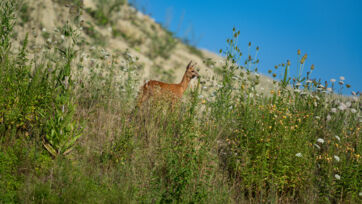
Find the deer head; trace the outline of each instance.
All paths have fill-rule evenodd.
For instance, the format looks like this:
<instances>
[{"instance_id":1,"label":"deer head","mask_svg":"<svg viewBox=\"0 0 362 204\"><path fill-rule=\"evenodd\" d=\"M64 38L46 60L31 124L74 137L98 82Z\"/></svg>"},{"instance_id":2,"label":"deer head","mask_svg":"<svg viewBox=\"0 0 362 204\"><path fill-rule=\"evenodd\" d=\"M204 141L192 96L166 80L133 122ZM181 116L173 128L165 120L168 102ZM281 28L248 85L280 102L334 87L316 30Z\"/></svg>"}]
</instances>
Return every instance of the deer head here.
<instances>
[{"instance_id":1,"label":"deer head","mask_svg":"<svg viewBox=\"0 0 362 204\"><path fill-rule=\"evenodd\" d=\"M191 62L187 65L186 70L186 77L190 79L192 79L196 77L199 77L199 73L198 73L195 68L197 64L198 63L192 63L192 61L189 61Z\"/></svg>"}]
</instances>

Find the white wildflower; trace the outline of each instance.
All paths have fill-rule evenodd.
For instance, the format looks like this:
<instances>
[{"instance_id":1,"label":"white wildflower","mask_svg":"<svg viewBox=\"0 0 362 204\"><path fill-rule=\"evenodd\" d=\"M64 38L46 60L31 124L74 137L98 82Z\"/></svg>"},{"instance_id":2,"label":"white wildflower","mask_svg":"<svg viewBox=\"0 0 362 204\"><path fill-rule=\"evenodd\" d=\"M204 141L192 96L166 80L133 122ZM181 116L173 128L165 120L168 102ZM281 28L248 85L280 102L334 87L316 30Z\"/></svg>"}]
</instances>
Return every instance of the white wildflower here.
<instances>
[{"instance_id":1,"label":"white wildflower","mask_svg":"<svg viewBox=\"0 0 362 204\"><path fill-rule=\"evenodd\" d=\"M314 106L317 107L318 106L317 102L314 102Z\"/></svg>"},{"instance_id":2,"label":"white wildflower","mask_svg":"<svg viewBox=\"0 0 362 204\"><path fill-rule=\"evenodd\" d=\"M340 80L342 81L346 79L345 78L344 76L340 76Z\"/></svg>"},{"instance_id":3,"label":"white wildflower","mask_svg":"<svg viewBox=\"0 0 362 204\"><path fill-rule=\"evenodd\" d=\"M312 81L310 80L306 80L306 83L312 83Z\"/></svg>"},{"instance_id":4,"label":"white wildflower","mask_svg":"<svg viewBox=\"0 0 362 204\"><path fill-rule=\"evenodd\" d=\"M49 43L53 42L52 41L51 38L48 38L47 41Z\"/></svg>"},{"instance_id":5,"label":"white wildflower","mask_svg":"<svg viewBox=\"0 0 362 204\"><path fill-rule=\"evenodd\" d=\"M340 137L337 135L335 135L335 138L339 141L340 141Z\"/></svg>"},{"instance_id":6,"label":"white wildflower","mask_svg":"<svg viewBox=\"0 0 362 204\"><path fill-rule=\"evenodd\" d=\"M337 174L335 174L335 178L338 180L342 179L341 178L341 176Z\"/></svg>"},{"instance_id":7,"label":"white wildflower","mask_svg":"<svg viewBox=\"0 0 362 204\"><path fill-rule=\"evenodd\" d=\"M338 162L340 161L340 157L336 155L334 155L334 159Z\"/></svg>"},{"instance_id":8,"label":"white wildflower","mask_svg":"<svg viewBox=\"0 0 362 204\"><path fill-rule=\"evenodd\" d=\"M350 110L352 113L356 113L357 111L357 110L353 108Z\"/></svg>"},{"instance_id":9,"label":"white wildflower","mask_svg":"<svg viewBox=\"0 0 362 204\"><path fill-rule=\"evenodd\" d=\"M301 83L297 82L299 83L296 83L297 88L298 87L301 86Z\"/></svg>"},{"instance_id":10,"label":"white wildflower","mask_svg":"<svg viewBox=\"0 0 362 204\"><path fill-rule=\"evenodd\" d=\"M63 41L65 38L65 37L66 36L62 35L60 36Z\"/></svg>"},{"instance_id":11,"label":"white wildflower","mask_svg":"<svg viewBox=\"0 0 362 204\"><path fill-rule=\"evenodd\" d=\"M359 192L359 196L362 197L362 192Z\"/></svg>"},{"instance_id":12,"label":"white wildflower","mask_svg":"<svg viewBox=\"0 0 362 204\"><path fill-rule=\"evenodd\" d=\"M314 144L314 145L317 149L321 149L319 145L318 144Z\"/></svg>"},{"instance_id":13,"label":"white wildflower","mask_svg":"<svg viewBox=\"0 0 362 204\"><path fill-rule=\"evenodd\" d=\"M299 89L295 89L294 92L296 93L300 93L302 91Z\"/></svg>"},{"instance_id":14,"label":"white wildflower","mask_svg":"<svg viewBox=\"0 0 362 204\"><path fill-rule=\"evenodd\" d=\"M320 116L316 116L314 117L318 120L320 120Z\"/></svg>"},{"instance_id":15,"label":"white wildflower","mask_svg":"<svg viewBox=\"0 0 362 204\"><path fill-rule=\"evenodd\" d=\"M331 111L332 113L336 113L337 111L337 109L336 108L332 108Z\"/></svg>"},{"instance_id":16,"label":"white wildflower","mask_svg":"<svg viewBox=\"0 0 362 204\"><path fill-rule=\"evenodd\" d=\"M317 142L323 144L325 142L324 139L320 138L319 139L318 137Z\"/></svg>"},{"instance_id":17,"label":"white wildflower","mask_svg":"<svg viewBox=\"0 0 362 204\"><path fill-rule=\"evenodd\" d=\"M333 83L336 82L336 79L332 78L330 81Z\"/></svg>"},{"instance_id":18,"label":"white wildflower","mask_svg":"<svg viewBox=\"0 0 362 204\"><path fill-rule=\"evenodd\" d=\"M352 98L353 101L358 102L358 97L354 96Z\"/></svg>"},{"instance_id":19,"label":"white wildflower","mask_svg":"<svg viewBox=\"0 0 362 204\"><path fill-rule=\"evenodd\" d=\"M346 105L348 108L351 106L351 102L349 101L348 102L347 100Z\"/></svg>"},{"instance_id":20,"label":"white wildflower","mask_svg":"<svg viewBox=\"0 0 362 204\"><path fill-rule=\"evenodd\" d=\"M327 121L330 121L331 120L331 116L329 115L327 115Z\"/></svg>"},{"instance_id":21,"label":"white wildflower","mask_svg":"<svg viewBox=\"0 0 362 204\"><path fill-rule=\"evenodd\" d=\"M344 103L340 103L340 106L339 104L338 109L342 111L346 109L347 107Z\"/></svg>"},{"instance_id":22,"label":"white wildflower","mask_svg":"<svg viewBox=\"0 0 362 204\"><path fill-rule=\"evenodd\" d=\"M328 93L329 92L332 92L332 88L327 88Z\"/></svg>"},{"instance_id":23,"label":"white wildflower","mask_svg":"<svg viewBox=\"0 0 362 204\"><path fill-rule=\"evenodd\" d=\"M42 32L46 32L47 31L46 28L42 28Z\"/></svg>"},{"instance_id":24,"label":"white wildflower","mask_svg":"<svg viewBox=\"0 0 362 204\"><path fill-rule=\"evenodd\" d=\"M302 157L302 154L300 153L298 153L294 156L298 157Z\"/></svg>"}]
</instances>

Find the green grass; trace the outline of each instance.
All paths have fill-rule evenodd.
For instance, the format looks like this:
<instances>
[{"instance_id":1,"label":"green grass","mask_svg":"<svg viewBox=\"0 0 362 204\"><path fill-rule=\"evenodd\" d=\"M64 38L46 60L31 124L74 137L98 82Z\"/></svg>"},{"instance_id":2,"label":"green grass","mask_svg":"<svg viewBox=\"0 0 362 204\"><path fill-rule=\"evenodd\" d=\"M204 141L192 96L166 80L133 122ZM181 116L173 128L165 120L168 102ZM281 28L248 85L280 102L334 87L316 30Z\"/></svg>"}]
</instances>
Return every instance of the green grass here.
<instances>
[{"instance_id":1,"label":"green grass","mask_svg":"<svg viewBox=\"0 0 362 204\"><path fill-rule=\"evenodd\" d=\"M275 75L281 75L282 81L275 80L271 93L266 96L256 91L260 78L253 73L259 61L255 52L243 59L237 46L238 32L234 29L232 38L228 39L226 49L221 51L225 58L224 64L218 68L217 87L211 89L212 93L205 92L198 86L188 90L183 101L170 108L168 101L151 101L141 110L134 109L142 65L127 52L110 54L94 49L91 54L95 62L80 59L81 55L87 52L78 40L78 29L71 23L59 28L55 36L65 35L64 40L57 44L50 45L33 60L28 60L27 37L23 42L23 46L18 49L11 46L11 36L15 18L14 8L11 1L1 1L0 60L0 203L211 203L360 203L362 190L361 139L361 96L343 97L333 93L326 93L328 87L322 87L307 74L305 78L296 76L296 81L289 80L289 63L284 64ZM88 72L76 67L90 67ZM304 66L305 61L296 63L300 67ZM235 62L244 62L239 67ZM338 89L337 84L333 84L334 90Z\"/></svg>"}]
</instances>

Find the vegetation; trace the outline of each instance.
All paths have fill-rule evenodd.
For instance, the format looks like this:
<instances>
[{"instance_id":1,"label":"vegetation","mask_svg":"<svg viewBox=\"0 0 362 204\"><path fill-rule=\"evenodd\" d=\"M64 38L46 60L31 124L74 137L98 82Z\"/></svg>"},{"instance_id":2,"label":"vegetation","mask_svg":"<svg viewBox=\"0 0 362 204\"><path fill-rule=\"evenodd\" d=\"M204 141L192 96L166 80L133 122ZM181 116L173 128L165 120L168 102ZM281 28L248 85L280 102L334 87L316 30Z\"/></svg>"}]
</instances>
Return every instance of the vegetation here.
<instances>
[{"instance_id":1,"label":"vegetation","mask_svg":"<svg viewBox=\"0 0 362 204\"><path fill-rule=\"evenodd\" d=\"M152 59L154 59L159 56L165 59L168 59L172 53L172 51L176 46L178 42L178 41L173 35L173 33L169 32L165 32L165 35L163 36L156 32L151 34L151 41L150 50L148 54L148 56Z\"/></svg>"},{"instance_id":2,"label":"vegetation","mask_svg":"<svg viewBox=\"0 0 362 204\"><path fill-rule=\"evenodd\" d=\"M274 87L270 94L262 94L255 88L260 82L260 77L256 71L259 60L257 56L258 47L243 58L237 43L239 32L234 28L232 38L227 40L227 48L220 51L225 57L223 65L218 68L218 76L214 79L217 86L206 92L199 85L189 90L182 101L170 111L167 101L155 101L141 110L134 110L139 81L143 66L128 51L112 53L97 48L91 49L92 57L100 60L87 59L78 34L79 28L71 22L49 34L58 42L45 44L45 49L33 57L29 57L28 37L24 38L19 49L14 46L11 37L16 20L15 6L12 0L0 1L0 203L207 203L360 203L362 198L361 131L361 95L355 94L351 97L340 96L335 91L345 87L343 77L337 84L336 80L322 84L310 76L314 66L303 76L307 56L297 52L300 59L296 64L300 74L292 78L289 73L294 63L288 61L270 72L275 76L282 75L281 80L274 80ZM211 59L206 59L205 64L214 65Z\"/></svg>"},{"instance_id":3,"label":"vegetation","mask_svg":"<svg viewBox=\"0 0 362 204\"><path fill-rule=\"evenodd\" d=\"M98 9L95 10L88 8L86 10L96 21L98 25L105 26L113 23L113 17L115 12L119 12L122 5L126 4L128 0L97 0L95 1L96 7Z\"/></svg>"}]
</instances>

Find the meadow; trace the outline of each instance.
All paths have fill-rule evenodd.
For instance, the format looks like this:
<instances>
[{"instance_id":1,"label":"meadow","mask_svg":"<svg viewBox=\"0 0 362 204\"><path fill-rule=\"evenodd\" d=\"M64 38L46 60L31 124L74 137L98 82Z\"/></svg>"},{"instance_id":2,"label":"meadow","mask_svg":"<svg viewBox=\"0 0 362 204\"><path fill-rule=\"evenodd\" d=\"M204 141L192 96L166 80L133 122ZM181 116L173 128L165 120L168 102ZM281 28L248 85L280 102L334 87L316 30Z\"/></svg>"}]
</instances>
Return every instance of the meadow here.
<instances>
[{"instance_id":1,"label":"meadow","mask_svg":"<svg viewBox=\"0 0 362 204\"><path fill-rule=\"evenodd\" d=\"M93 56L97 61L88 60L85 54L84 39L79 35L81 23L77 17L50 33L43 31L43 35L52 35L56 40L46 44L33 56L28 42L32 40L28 34L15 42L13 38L15 25L20 22L17 5L10 0L0 1L0 203L360 203L362 199L362 183L361 94L353 92L351 96L341 95L343 89L351 89L343 77L324 82L313 76L314 65L308 65L307 55L297 50L297 61L286 61L269 70L273 84L270 91L264 92L257 88L265 79L258 74L259 48L249 43L248 47L249 53L241 53L238 41L240 31L233 29L224 49L219 50L224 59L221 66L209 59L205 63L217 74L205 84L201 76L196 85L189 88L181 101L171 109L167 101L150 101L143 109L135 109L141 81L142 63L126 50L110 53L98 48L92 49ZM165 45L152 46L151 59L156 56L167 57L176 42L170 35L166 35ZM89 11L101 23L108 23L102 13ZM291 69L298 70L296 76L291 75ZM173 74L164 74L166 79ZM83 67L91 67L87 72Z\"/></svg>"}]
</instances>

